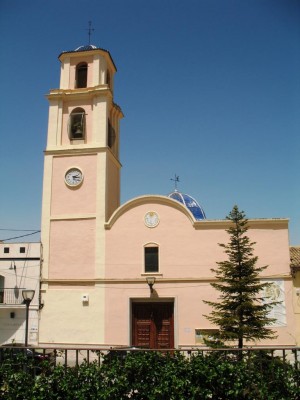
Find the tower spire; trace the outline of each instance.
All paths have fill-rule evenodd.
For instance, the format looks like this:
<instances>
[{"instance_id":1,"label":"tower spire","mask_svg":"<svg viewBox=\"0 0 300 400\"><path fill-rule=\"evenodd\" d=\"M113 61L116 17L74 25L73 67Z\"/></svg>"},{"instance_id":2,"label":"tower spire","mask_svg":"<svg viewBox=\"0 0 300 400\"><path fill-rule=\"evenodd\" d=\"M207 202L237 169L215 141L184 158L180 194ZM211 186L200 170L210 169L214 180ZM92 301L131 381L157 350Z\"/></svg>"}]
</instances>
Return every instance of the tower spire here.
<instances>
[{"instance_id":1,"label":"tower spire","mask_svg":"<svg viewBox=\"0 0 300 400\"><path fill-rule=\"evenodd\" d=\"M86 30L88 30L89 42L88 44L90 45L91 39L91 35L93 31L95 31L94 27L93 29L92 26L92 22L90 21L87 23L89 24L89 28Z\"/></svg>"}]
</instances>

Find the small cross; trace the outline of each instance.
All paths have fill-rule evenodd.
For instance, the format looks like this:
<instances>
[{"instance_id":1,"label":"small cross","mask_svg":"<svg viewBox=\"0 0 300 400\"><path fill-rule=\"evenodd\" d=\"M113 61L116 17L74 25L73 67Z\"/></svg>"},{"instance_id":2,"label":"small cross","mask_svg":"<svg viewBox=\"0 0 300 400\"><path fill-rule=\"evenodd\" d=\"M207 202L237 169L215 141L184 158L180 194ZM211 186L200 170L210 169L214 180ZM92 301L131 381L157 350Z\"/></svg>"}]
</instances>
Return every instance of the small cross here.
<instances>
[{"instance_id":1,"label":"small cross","mask_svg":"<svg viewBox=\"0 0 300 400\"><path fill-rule=\"evenodd\" d=\"M178 176L175 174L174 180L172 177L170 180L174 181L175 186L175 190L177 190L177 183L181 181L179 181L179 176Z\"/></svg>"},{"instance_id":2,"label":"small cross","mask_svg":"<svg viewBox=\"0 0 300 400\"><path fill-rule=\"evenodd\" d=\"M89 23L89 28L87 29L88 31L89 40L89 44L90 46L91 35L94 30L95 32L95 29L91 27L92 23L91 21L87 22Z\"/></svg>"}]
</instances>

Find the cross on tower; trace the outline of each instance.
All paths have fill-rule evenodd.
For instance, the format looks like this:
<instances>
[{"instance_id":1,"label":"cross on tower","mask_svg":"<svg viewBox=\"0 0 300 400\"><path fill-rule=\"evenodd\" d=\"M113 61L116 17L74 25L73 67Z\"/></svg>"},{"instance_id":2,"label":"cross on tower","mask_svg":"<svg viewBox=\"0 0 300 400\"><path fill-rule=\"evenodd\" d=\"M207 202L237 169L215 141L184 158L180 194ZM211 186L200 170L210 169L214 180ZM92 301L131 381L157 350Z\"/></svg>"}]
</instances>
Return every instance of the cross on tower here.
<instances>
[{"instance_id":1,"label":"cross on tower","mask_svg":"<svg viewBox=\"0 0 300 400\"><path fill-rule=\"evenodd\" d=\"M177 190L177 184L179 181L179 176L178 176L175 174L174 180L172 177L170 180L174 181L175 186L175 190Z\"/></svg>"},{"instance_id":2,"label":"cross on tower","mask_svg":"<svg viewBox=\"0 0 300 400\"><path fill-rule=\"evenodd\" d=\"M94 30L95 32L95 29L91 27L92 23L90 20L88 23L89 24L89 28L87 29L88 31L89 40L89 44L90 46L91 35Z\"/></svg>"}]
</instances>

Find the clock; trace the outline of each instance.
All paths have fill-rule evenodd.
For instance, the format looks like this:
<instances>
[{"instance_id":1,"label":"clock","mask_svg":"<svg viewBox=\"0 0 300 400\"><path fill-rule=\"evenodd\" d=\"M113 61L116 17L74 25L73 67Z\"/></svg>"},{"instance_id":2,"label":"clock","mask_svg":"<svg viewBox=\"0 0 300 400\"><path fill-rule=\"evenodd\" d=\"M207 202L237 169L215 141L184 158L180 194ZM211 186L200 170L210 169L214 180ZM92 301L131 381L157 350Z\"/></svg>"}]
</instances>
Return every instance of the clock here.
<instances>
[{"instance_id":1,"label":"clock","mask_svg":"<svg viewBox=\"0 0 300 400\"><path fill-rule=\"evenodd\" d=\"M148 211L150 212L147 212L144 218L145 225L150 228L152 228L156 227L159 223L159 218L157 213L153 211Z\"/></svg>"},{"instance_id":2,"label":"clock","mask_svg":"<svg viewBox=\"0 0 300 400\"><path fill-rule=\"evenodd\" d=\"M83 181L83 174L81 170L77 168L73 167L75 168L71 168L66 172L65 177L65 182L68 186L73 187L78 187Z\"/></svg>"}]
</instances>

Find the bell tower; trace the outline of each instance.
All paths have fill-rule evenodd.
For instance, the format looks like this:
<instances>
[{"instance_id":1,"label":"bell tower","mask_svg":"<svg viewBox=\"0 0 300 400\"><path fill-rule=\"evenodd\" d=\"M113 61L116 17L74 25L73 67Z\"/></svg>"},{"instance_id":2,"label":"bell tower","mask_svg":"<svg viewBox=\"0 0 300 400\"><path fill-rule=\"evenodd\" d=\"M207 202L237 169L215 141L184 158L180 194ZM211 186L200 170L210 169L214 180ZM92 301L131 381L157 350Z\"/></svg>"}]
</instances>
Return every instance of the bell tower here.
<instances>
[{"instance_id":1,"label":"bell tower","mask_svg":"<svg viewBox=\"0 0 300 400\"><path fill-rule=\"evenodd\" d=\"M49 115L47 145L45 152L42 210L42 236L43 256L41 293L44 306L41 312L39 343L103 343L103 332L104 294L101 287L104 276L105 236L104 224L118 207L120 201L119 124L123 115L119 106L113 102L115 65L109 51L90 45L80 47L75 50L61 53L59 57L61 64L60 85L59 89L52 89L48 95L49 105Z\"/></svg>"}]
</instances>

